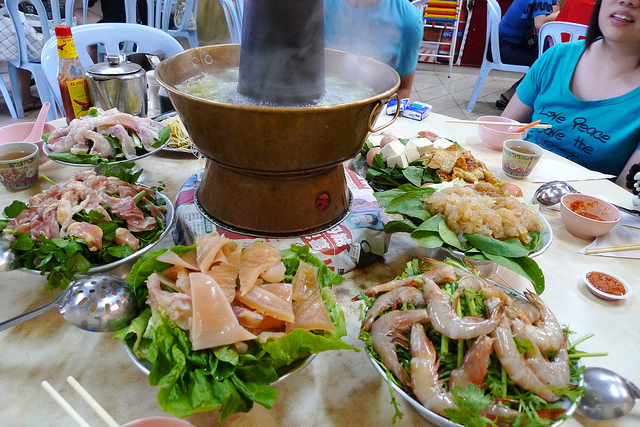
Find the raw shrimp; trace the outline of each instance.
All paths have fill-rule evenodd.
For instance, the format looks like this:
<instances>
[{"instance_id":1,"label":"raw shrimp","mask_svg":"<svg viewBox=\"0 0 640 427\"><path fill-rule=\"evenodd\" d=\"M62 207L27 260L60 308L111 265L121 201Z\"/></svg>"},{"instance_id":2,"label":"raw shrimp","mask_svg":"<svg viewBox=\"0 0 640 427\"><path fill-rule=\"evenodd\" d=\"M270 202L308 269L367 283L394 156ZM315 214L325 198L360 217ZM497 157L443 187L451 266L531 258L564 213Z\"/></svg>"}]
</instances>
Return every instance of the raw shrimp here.
<instances>
[{"instance_id":1,"label":"raw shrimp","mask_svg":"<svg viewBox=\"0 0 640 427\"><path fill-rule=\"evenodd\" d=\"M361 330L368 331L380 313L385 311L390 308L394 310L400 305L404 303L410 303L416 306L424 306L425 304L424 298L421 291L413 287L407 286L402 286L391 291L377 298L375 302L368 311L366 315Z\"/></svg>"},{"instance_id":2,"label":"raw shrimp","mask_svg":"<svg viewBox=\"0 0 640 427\"><path fill-rule=\"evenodd\" d=\"M450 302L450 298L444 293L436 283L429 279L424 280L423 292L429 315L429 319L436 330L444 335L454 339L469 339L488 334L495 330L496 327L504 316L503 310L500 305L492 311L489 319L468 316L463 318L458 317Z\"/></svg>"},{"instance_id":3,"label":"raw shrimp","mask_svg":"<svg viewBox=\"0 0 640 427\"><path fill-rule=\"evenodd\" d=\"M442 416L446 416L444 409L457 407L454 403L450 392L444 389L443 383L439 379L438 369L439 365L435 348L432 343L427 337L423 326L419 324L414 324L411 329L411 338L410 342L412 359L410 363L411 379L411 386L416 396L424 407Z\"/></svg>"},{"instance_id":4,"label":"raw shrimp","mask_svg":"<svg viewBox=\"0 0 640 427\"><path fill-rule=\"evenodd\" d=\"M367 296L371 297L383 292L388 292L401 286L412 286L417 288L421 287L425 279L430 279L437 283L443 283L456 280L456 276L452 266L442 264L444 265L440 268L428 271L422 274L405 278L394 280L381 285L376 286L367 290L365 293ZM355 297L354 300L356 300L360 297Z\"/></svg>"},{"instance_id":5,"label":"raw shrimp","mask_svg":"<svg viewBox=\"0 0 640 427\"><path fill-rule=\"evenodd\" d=\"M565 387L569 384L570 378L570 370L568 354L566 346L566 338L552 362L546 359L536 345L532 343L533 350L528 350L525 354L525 358L526 362L540 379L547 384L558 387ZM512 326L515 336L523 342L527 340L531 341L524 328L525 324L520 319L512 320Z\"/></svg>"},{"instance_id":6,"label":"raw shrimp","mask_svg":"<svg viewBox=\"0 0 640 427\"><path fill-rule=\"evenodd\" d=\"M481 410L479 414L486 415L491 415L497 418L494 421L499 425L503 425L499 422L501 418L507 419L511 419L523 414L518 411L508 407L497 401L494 401L486 407ZM508 422L507 425L511 425Z\"/></svg>"},{"instance_id":7,"label":"raw shrimp","mask_svg":"<svg viewBox=\"0 0 640 427\"><path fill-rule=\"evenodd\" d=\"M411 382L407 372L403 366L399 362L395 349L396 343L400 342L406 345L407 338L403 336L411 327L414 323L424 323L428 322L428 315L426 310L422 309L416 309L418 310L392 311L383 315L374 322L371 328L371 340L372 346L376 353L382 358L384 366L392 372L398 380L409 387Z\"/></svg>"},{"instance_id":8,"label":"raw shrimp","mask_svg":"<svg viewBox=\"0 0 640 427\"><path fill-rule=\"evenodd\" d=\"M503 367L512 380L519 386L536 394L549 402L555 401L560 398L550 390L545 388L547 386L526 363L519 351L511 333L510 321L505 317L492 334L495 339L495 351Z\"/></svg>"},{"instance_id":9,"label":"raw shrimp","mask_svg":"<svg viewBox=\"0 0 640 427\"><path fill-rule=\"evenodd\" d=\"M452 370L450 375L449 388L459 387L466 389L470 383L479 388L484 387L484 381L488 368L490 360L490 356L493 351L494 339L490 338L486 335L482 335L476 339L466 352L462 363L459 368Z\"/></svg>"},{"instance_id":10,"label":"raw shrimp","mask_svg":"<svg viewBox=\"0 0 640 427\"><path fill-rule=\"evenodd\" d=\"M525 292L526 298L540 311L540 319L533 324L525 324L525 329L527 334L538 347L541 351L558 350L565 341L565 336L562 328L554 315L551 311L544 303L539 296L531 292Z\"/></svg>"}]
</instances>

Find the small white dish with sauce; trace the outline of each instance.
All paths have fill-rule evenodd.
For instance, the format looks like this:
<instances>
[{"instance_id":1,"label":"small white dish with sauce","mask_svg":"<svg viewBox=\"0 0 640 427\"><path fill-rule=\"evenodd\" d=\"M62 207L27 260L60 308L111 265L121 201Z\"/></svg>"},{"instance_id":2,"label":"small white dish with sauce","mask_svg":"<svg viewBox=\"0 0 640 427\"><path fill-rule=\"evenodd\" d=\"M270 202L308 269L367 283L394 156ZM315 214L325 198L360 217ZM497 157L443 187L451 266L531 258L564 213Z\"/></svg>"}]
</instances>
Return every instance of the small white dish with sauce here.
<instances>
[{"instance_id":1,"label":"small white dish with sauce","mask_svg":"<svg viewBox=\"0 0 640 427\"><path fill-rule=\"evenodd\" d=\"M583 278L588 288L593 295L605 300L622 300L630 297L632 293L632 289L625 280L614 274L600 270L590 270L584 273ZM608 292L603 288L603 284L611 288L611 282L615 287L617 282L624 287L624 293L620 295ZM602 283L602 280L599 280L600 284L596 282L596 277L592 277L595 275L604 275L608 283Z\"/></svg>"}]
</instances>

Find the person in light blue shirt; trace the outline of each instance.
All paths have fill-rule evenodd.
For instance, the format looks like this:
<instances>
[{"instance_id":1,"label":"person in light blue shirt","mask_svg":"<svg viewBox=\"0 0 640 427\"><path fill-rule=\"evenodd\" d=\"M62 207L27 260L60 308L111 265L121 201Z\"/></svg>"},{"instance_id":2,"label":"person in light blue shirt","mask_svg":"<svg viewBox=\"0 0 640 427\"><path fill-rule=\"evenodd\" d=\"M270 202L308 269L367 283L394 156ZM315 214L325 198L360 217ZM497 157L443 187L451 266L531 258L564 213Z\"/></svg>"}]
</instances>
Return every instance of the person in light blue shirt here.
<instances>
[{"instance_id":1,"label":"person in light blue shirt","mask_svg":"<svg viewBox=\"0 0 640 427\"><path fill-rule=\"evenodd\" d=\"M423 24L420 11L407 0L324 0L325 24L325 47L367 56L385 63L394 68L400 76L401 82L398 92L400 99L409 98L418 58L419 49L423 34Z\"/></svg>"},{"instance_id":2,"label":"person in light blue shirt","mask_svg":"<svg viewBox=\"0 0 640 427\"><path fill-rule=\"evenodd\" d=\"M597 0L585 40L556 44L545 52L533 65L502 115L523 122L538 120L552 125L551 129L530 131L525 138L588 168L616 176L616 184L633 190L633 181L628 186L627 179L632 167L640 162L640 27L640 0Z\"/></svg>"}]
</instances>

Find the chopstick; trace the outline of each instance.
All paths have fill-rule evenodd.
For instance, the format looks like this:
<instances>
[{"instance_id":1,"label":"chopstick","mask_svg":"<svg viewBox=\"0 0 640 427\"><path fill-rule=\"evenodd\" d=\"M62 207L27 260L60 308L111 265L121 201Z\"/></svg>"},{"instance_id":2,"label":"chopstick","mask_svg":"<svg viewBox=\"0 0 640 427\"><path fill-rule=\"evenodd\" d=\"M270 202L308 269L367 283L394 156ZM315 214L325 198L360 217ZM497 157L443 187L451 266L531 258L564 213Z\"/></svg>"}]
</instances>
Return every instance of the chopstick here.
<instances>
[{"instance_id":1,"label":"chopstick","mask_svg":"<svg viewBox=\"0 0 640 427\"><path fill-rule=\"evenodd\" d=\"M535 128L543 129L547 129L553 127L549 124L541 124L539 119L534 126L530 126L531 124L522 123L514 122L503 122L485 121L463 120L447 120L446 123L469 124L478 124L491 125L514 126L529 126Z\"/></svg>"},{"instance_id":2,"label":"chopstick","mask_svg":"<svg viewBox=\"0 0 640 427\"><path fill-rule=\"evenodd\" d=\"M54 399L79 425L83 427L91 427L80 415L77 411L75 411L63 397L45 380L41 384L42 386Z\"/></svg>"},{"instance_id":3,"label":"chopstick","mask_svg":"<svg viewBox=\"0 0 640 427\"><path fill-rule=\"evenodd\" d=\"M106 423L111 427L119 427L119 425L99 404L72 376L67 377L67 381L74 389L102 419ZM73 409L69 403L45 380L41 383L43 387L70 416L82 427L91 427L80 415L77 411Z\"/></svg>"},{"instance_id":4,"label":"chopstick","mask_svg":"<svg viewBox=\"0 0 640 427\"><path fill-rule=\"evenodd\" d=\"M107 412L72 376L67 377L67 381L100 417L111 427L119 427L119 425Z\"/></svg>"},{"instance_id":5,"label":"chopstick","mask_svg":"<svg viewBox=\"0 0 640 427\"><path fill-rule=\"evenodd\" d=\"M585 254L594 254L610 252L617 252L635 250L640 250L640 243L635 244L628 244L609 246L598 247L592 248L588 248L585 250Z\"/></svg>"}]
</instances>

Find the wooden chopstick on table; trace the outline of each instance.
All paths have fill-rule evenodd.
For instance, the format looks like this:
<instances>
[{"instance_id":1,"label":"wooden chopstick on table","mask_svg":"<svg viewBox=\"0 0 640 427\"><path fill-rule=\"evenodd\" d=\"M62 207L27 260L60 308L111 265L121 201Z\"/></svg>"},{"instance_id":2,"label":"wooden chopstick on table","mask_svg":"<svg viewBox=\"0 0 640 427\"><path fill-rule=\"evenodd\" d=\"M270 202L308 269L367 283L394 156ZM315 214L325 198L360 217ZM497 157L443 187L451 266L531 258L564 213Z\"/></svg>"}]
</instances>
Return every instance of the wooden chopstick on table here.
<instances>
[{"instance_id":1,"label":"wooden chopstick on table","mask_svg":"<svg viewBox=\"0 0 640 427\"><path fill-rule=\"evenodd\" d=\"M67 377L67 381L74 389L105 422L111 427L118 427L120 426L80 384L71 376ZM66 412L82 427L91 427L71 405L45 380L41 383L43 387Z\"/></svg>"},{"instance_id":2,"label":"wooden chopstick on table","mask_svg":"<svg viewBox=\"0 0 640 427\"><path fill-rule=\"evenodd\" d=\"M594 254L612 252L616 252L636 250L640 250L640 243L633 244L627 244L611 246L607 246L591 248L587 248L585 251L585 254Z\"/></svg>"},{"instance_id":3,"label":"wooden chopstick on table","mask_svg":"<svg viewBox=\"0 0 640 427\"><path fill-rule=\"evenodd\" d=\"M541 124L539 119L535 125L531 126L535 122L528 124L524 123L512 122L503 122L485 121L463 120L447 120L446 123L467 124L478 124L491 125L514 126L529 126L533 128L546 129L550 128L553 126L549 124Z\"/></svg>"}]
</instances>

